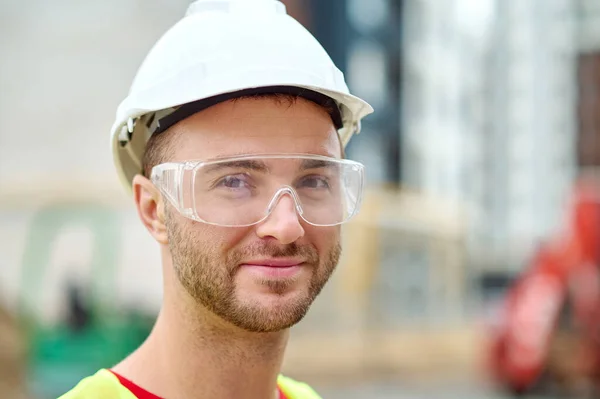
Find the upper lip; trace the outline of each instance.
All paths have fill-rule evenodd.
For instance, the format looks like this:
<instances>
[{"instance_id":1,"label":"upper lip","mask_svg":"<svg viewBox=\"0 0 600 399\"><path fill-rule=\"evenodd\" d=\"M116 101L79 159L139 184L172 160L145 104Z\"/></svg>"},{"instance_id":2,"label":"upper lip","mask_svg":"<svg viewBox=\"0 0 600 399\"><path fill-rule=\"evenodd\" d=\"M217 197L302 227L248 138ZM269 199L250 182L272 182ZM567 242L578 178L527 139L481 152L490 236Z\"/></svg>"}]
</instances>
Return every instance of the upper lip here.
<instances>
[{"instance_id":1,"label":"upper lip","mask_svg":"<svg viewBox=\"0 0 600 399\"><path fill-rule=\"evenodd\" d=\"M298 259L286 258L270 258L268 259L261 259L243 262L243 264L248 265L266 266L273 267L286 267L295 266L304 262Z\"/></svg>"}]
</instances>

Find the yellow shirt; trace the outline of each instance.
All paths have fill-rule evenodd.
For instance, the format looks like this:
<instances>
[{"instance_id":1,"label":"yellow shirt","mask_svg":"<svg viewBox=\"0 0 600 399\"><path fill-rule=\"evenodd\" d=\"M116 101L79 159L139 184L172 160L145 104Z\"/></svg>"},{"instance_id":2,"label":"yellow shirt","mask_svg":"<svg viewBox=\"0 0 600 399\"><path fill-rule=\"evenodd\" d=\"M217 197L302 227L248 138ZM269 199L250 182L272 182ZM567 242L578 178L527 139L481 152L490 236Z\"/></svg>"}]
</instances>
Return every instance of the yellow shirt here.
<instances>
[{"instance_id":1,"label":"yellow shirt","mask_svg":"<svg viewBox=\"0 0 600 399\"><path fill-rule=\"evenodd\" d=\"M138 399L130 390L123 386L117 377L112 373L106 369L102 369L95 374L82 380L75 388L58 399ZM284 376L279 376L278 381L278 386L288 399L321 399L319 395L311 388L306 384L296 381Z\"/></svg>"}]
</instances>

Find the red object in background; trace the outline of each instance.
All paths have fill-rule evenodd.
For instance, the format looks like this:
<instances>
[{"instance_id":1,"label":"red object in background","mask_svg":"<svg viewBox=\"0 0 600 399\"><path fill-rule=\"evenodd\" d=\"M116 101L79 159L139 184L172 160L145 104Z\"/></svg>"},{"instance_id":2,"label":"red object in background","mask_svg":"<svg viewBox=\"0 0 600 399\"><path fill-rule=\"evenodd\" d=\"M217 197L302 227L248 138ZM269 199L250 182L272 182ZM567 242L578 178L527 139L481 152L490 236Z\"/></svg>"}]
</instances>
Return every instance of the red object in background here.
<instances>
[{"instance_id":1,"label":"red object in background","mask_svg":"<svg viewBox=\"0 0 600 399\"><path fill-rule=\"evenodd\" d=\"M504 301L499 323L492 331L489 362L493 378L501 385L516 393L526 392L536 385L540 377L552 367L551 351L561 328L559 321L561 314L568 304L571 313L568 320L570 342L574 342L564 359L578 375L597 385L600 372L600 282L600 185L582 179L576 187L567 229L562 237L545 245L538 250L528 268L510 288Z\"/></svg>"}]
</instances>

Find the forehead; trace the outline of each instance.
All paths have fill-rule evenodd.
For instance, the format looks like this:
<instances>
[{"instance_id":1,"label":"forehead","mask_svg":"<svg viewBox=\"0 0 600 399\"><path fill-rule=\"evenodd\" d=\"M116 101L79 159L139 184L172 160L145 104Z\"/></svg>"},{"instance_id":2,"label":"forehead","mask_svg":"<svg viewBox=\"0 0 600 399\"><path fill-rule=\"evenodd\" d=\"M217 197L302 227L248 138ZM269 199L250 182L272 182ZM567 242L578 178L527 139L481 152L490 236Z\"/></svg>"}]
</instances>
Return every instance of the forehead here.
<instances>
[{"instance_id":1,"label":"forehead","mask_svg":"<svg viewBox=\"0 0 600 399\"><path fill-rule=\"evenodd\" d=\"M178 138L174 151L174 160L179 161L194 159L210 159L245 154L278 153L298 153L322 155L339 158L341 154L340 142L330 116L323 108L307 100L300 98L294 100L265 98L243 98L218 104L200 112L182 121L173 127L177 134Z\"/></svg>"}]
</instances>

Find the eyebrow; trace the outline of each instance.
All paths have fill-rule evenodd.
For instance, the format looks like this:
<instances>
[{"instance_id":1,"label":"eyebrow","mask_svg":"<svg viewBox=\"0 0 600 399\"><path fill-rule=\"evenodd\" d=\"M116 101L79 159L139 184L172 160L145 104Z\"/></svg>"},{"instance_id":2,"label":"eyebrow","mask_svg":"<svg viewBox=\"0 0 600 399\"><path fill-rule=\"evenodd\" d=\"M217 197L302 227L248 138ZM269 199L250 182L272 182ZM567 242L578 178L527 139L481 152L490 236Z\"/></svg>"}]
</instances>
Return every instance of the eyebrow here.
<instances>
[{"instance_id":1,"label":"eyebrow","mask_svg":"<svg viewBox=\"0 0 600 399\"><path fill-rule=\"evenodd\" d=\"M269 168L263 161L255 160L240 160L236 161L219 162L214 164L205 165L204 168L207 173L213 173L225 169L229 169L233 168L240 169L252 170L267 173L271 170Z\"/></svg>"},{"instance_id":2,"label":"eyebrow","mask_svg":"<svg viewBox=\"0 0 600 399\"><path fill-rule=\"evenodd\" d=\"M333 165L333 163L325 161L326 160L309 159L305 159L300 166L300 170L317 169L327 168L331 168Z\"/></svg>"}]
</instances>

